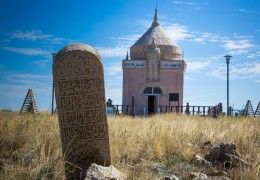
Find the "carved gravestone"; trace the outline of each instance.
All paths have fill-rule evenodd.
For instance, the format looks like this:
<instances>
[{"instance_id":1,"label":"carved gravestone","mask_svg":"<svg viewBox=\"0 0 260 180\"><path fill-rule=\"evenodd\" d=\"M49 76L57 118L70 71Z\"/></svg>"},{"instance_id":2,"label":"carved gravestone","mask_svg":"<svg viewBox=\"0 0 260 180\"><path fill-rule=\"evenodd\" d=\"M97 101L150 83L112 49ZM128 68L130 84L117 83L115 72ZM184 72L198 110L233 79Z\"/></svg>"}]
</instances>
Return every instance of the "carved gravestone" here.
<instances>
[{"instance_id":1,"label":"carved gravestone","mask_svg":"<svg viewBox=\"0 0 260 180\"><path fill-rule=\"evenodd\" d=\"M102 61L97 51L93 48L84 44L77 43L65 47L58 52L54 59L53 68L53 75L55 87L56 100L62 146L63 156L64 154L66 178L71 179L79 179L82 171L86 171L91 164L94 163L105 166L111 165L110 152L108 130L105 99L104 77Z\"/></svg>"}]
</instances>

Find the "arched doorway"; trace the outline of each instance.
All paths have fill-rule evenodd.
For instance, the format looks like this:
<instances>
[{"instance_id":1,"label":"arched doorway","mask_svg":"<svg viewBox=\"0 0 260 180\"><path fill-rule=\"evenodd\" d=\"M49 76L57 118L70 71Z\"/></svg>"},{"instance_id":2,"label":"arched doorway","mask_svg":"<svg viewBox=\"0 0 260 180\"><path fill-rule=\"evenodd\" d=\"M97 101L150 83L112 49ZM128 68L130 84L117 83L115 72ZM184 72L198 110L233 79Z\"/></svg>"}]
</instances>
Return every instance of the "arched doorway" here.
<instances>
[{"instance_id":1,"label":"arched doorway","mask_svg":"<svg viewBox=\"0 0 260 180\"><path fill-rule=\"evenodd\" d=\"M147 109L147 113L149 114L153 114L157 113L159 98L160 95L163 95L163 92L161 88L159 87L147 87L143 90L143 94L148 96Z\"/></svg>"}]
</instances>

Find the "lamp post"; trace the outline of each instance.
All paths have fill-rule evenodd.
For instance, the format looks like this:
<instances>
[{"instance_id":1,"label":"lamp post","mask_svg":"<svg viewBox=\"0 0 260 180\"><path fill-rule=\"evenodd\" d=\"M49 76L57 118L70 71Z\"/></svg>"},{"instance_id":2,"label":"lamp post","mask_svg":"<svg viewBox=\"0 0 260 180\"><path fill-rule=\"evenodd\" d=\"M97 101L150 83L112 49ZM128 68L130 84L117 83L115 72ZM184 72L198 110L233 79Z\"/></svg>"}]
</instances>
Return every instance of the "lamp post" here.
<instances>
[{"instance_id":1,"label":"lamp post","mask_svg":"<svg viewBox=\"0 0 260 180\"><path fill-rule=\"evenodd\" d=\"M54 112L54 81L53 79L52 90L52 104L51 113L53 116ZM53 59L53 64L54 62L54 61L56 53L49 53L51 54Z\"/></svg>"},{"instance_id":2,"label":"lamp post","mask_svg":"<svg viewBox=\"0 0 260 180\"><path fill-rule=\"evenodd\" d=\"M227 116L231 115L229 113L229 68L230 58L233 56L227 55L223 57L227 58L226 59L227 67Z\"/></svg>"}]
</instances>

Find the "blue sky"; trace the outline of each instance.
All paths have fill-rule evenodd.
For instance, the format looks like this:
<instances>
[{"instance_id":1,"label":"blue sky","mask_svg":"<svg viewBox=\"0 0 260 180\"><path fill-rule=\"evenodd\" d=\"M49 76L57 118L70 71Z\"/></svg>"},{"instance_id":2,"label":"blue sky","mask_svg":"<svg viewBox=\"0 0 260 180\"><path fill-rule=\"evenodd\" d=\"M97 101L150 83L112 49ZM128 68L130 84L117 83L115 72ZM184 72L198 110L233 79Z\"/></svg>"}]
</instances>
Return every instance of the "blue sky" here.
<instances>
[{"instance_id":1,"label":"blue sky","mask_svg":"<svg viewBox=\"0 0 260 180\"><path fill-rule=\"evenodd\" d=\"M51 105L52 73L52 61L51 52L57 52L64 46L74 42L80 42L88 44L96 48L101 55L104 65L106 89L106 97L113 99L114 104L121 104L122 84L122 68L121 63L130 47L150 26L152 22L156 1L146 0L110 0L98 1L94 0L80 1L57 0L53 1L47 0L43 1L35 0L18 1L10 0L1 0L0 15L0 109L8 109L19 110L29 87L33 89L39 110L48 110ZM230 65L230 103L236 109L240 109L250 99L255 109L260 99L260 0L213 0L209 1L203 0L178 1L172 0L157 0L160 23L167 34L177 42L183 51L187 64L184 86L184 103L188 102L192 105L215 105L221 102L226 106L226 65L224 55L229 54L233 56Z\"/></svg>"}]
</instances>

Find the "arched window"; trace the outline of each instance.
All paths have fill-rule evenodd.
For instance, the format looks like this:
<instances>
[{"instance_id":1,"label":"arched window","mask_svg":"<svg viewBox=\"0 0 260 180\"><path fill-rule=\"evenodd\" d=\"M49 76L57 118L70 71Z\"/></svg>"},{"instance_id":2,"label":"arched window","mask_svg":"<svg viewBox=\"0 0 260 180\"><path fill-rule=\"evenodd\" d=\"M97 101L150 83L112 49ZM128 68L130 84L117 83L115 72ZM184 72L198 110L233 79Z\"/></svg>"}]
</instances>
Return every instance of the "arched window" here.
<instances>
[{"instance_id":1,"label":"arched window","mask_svg":"<svg viewBox=\"0 0 260 180\"><path fill-rule=\"evenodd\" d=\"M153 90L153 94L163 94L161 88L159 87L154 87Z\"/></svg>"},{"instance_id":2,"label":"arched window","mask_svg":"<svg viewBox=\"0 0 260 180\"><path fill-rule=\"evenodd\" d=\"M143 92L143 94L152 94L152 87L146 87Z\"/></svg>"},{"instance_id":3,"label":"arched window","mask_svg":"<svg viewBox=\"0 0 260 180\"><path fill-rule=\"evenodd\" d=\"M162 95L163 94L161 88L159 87L146 87L143 92L143 94L154 94L159 95L157 94Z\"/></svg>"}]
</instances>

